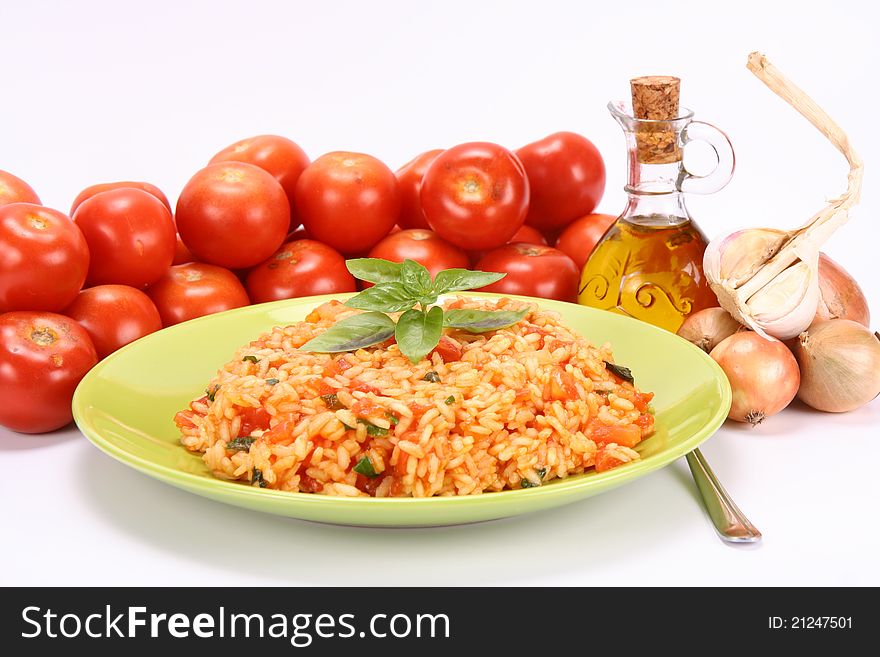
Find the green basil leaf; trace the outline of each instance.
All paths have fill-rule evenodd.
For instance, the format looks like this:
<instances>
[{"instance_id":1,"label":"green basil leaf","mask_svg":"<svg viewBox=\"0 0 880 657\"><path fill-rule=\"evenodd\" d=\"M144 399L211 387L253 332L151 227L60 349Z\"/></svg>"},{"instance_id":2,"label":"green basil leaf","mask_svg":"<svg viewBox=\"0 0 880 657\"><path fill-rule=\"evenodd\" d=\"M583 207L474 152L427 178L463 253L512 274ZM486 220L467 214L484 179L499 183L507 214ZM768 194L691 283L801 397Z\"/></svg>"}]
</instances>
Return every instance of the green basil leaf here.
<instances>
[{"instance_id":1,"label":"green basil leaf","mask_svg":"<svg viewBox=\"0 0 880 657\"><path fill-rule=\"evenodd\" d=\"M374 258L358 258L346 260L346 267L353 276L361 280L376 283L394 282L400 280L400 273L402 264L382 259Z\"/></svg>"},{"instance_id":2,"label":"green basil leaf","mask_svg":"<svg viewBox=\"0 0 880 657\"><path fill-rule=\"evenodd\" d=\"M629 368L606 361L604 361L607 370L611 372L623 380L628 382L634 385L634 378L630 369Z\"/></svg>"},{"instance_id":3,"label":"green basil leaf","mask_svg":"<svg viewBox=\"0 0 880 657\"><path fill-rule=\"evenodd\" d=\"M405 312L399 318L395 332L396 341L401 352L414 364L420 362L439 342L441 336L443 324L443 311L439 306L434 306L426 313L412 309Z\"/></svg>"},{"instance_id":4,"label":"green basil leaf","mask_svg":"<svg viewBox=\"0 0 880 657\"><path fill-rule=\"evenodd\" d=\"M375 425L366 420L361 418L357 418L357 422L366 426L366 430L368 435L373 436L385 436L389 434L389 429Z\"/></svg>"},{"instance_id":5,"label":"green basil leaf","mask_svg":"<svg viewBox=\"0 0 880 657\"><path fill-rule=\"evenodd\" d=\"M323 353L335 353L352 351L377 344L386 340L395 334L395 324L391 318L381 312L364 312L339 321L333 326L300 347L304 351Z\"/></svg>"},{"instance_id":6,"label":"green basil leaf","mask_svg":"<svg viewBox=\"0 0 880 657\"><path fill-rule=\"evenodd\" d=\"M467 309L452 309L444 312L444 326L468 331L474 333L482 333L507 327L516 324L529 312L528 308L516 311L487 311Z\"/></svg>"},{"instance_id":7,"label":"green basil leaf","mask_svg":"<svg viewBox=\"0 0 880 657\"><path fill-rule=\"evenodd\" d=\"M398 312L412 308L416 300L408 290L405 285L399 282L385 282L373 286L362 291L347 301L345 305L354 308L389 313Z\"/></svg>"},{"instance_id":8,"label":"green basil leaf","mask_svg":"<svg viewBox=\"0 0 880 657\"><path fill-rule=\"evenodd\" d=\"M329 394L321 395L320 398L325 404L329 410L339 410L347 408L340 402L336 393L331 393Z\"/></svg>"},{"instance_id":9,"label":"green basil leaf","mask_svg":"<svg viewBox=\"0 0 880 657\"><path fill-rule=\"evenodd\" d=\"M437 293L441 294L452 291L457 291L468 290L483 287L497 281L506 276L505 273L474 271L463 269L449 269L439 272L434 282L434 288Z\"/></svg>"},{"instance_id":10,"label":"green basil leaf","mask_svg":"<svg viewBox=\"0 0 880 657\"><path fill-rule=\"evenodd\" d=\"M361 474L369 478L374 478L378 476L370 459L369 456L363 456L353 468L354 472Z\"/></svg>"},{"instance_id":11,"label":"green basil leaf","mask_svg":"<svg viewBox=\"0 0 880 657\"><path fill-rule=\"evenodd\" d=\"M400 274L400 280L414 298L425 297L433 294L433 286L430 273L424 266L413 260L405 259L401 267Z\"/></svg>"},{"instance_id":12,"label":"green basil leaf","mask_svg":"<svg viewBox=\"0 0 880 657\"><path fill-rule=\"evenodd\" d=\"M237 452L247 452L256 440L256 438L248 437L238 437L226 443L226 450Z\"/></svg>"}]
</instances>

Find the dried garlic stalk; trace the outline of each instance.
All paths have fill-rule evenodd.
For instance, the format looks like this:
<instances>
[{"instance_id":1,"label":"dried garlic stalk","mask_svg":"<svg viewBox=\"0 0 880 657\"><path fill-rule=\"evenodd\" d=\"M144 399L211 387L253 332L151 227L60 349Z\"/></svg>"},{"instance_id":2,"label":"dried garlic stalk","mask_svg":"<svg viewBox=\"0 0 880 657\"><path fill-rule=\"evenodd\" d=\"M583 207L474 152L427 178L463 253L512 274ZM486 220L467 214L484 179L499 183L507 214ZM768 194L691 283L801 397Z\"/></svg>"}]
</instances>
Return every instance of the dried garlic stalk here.
<instances>
[{"instance_id":1,"label":"dried garlic stalk","mask_svg":"<svg viewBox=\"0 0 880 657\"><path fill-rule=\"evenodd\" d=\"M786 339L796 336L808 327L815 315L819 297L818 274L819 249L838 227L847 221L850 211L860 198L863 168L861 159L852 147L846 134L813 100L784 76L760 53L754 52L749 56L748 67L758 78L811 122L846 158L850 166L846 192L832 201L800 228L792 231L781 231L766 228L742 230L708 244L704 259L705 274L722 307L741 322L761 334Z\"/></svg>"}]
</instances>

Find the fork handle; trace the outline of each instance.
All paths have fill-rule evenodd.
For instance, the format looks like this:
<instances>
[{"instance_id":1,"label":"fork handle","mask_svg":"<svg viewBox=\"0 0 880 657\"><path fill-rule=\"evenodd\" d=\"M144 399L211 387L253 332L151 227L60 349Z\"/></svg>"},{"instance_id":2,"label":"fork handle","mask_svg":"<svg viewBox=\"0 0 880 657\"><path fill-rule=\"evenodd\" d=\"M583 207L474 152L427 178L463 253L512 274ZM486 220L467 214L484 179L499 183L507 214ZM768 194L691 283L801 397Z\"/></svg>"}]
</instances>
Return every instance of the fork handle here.
<instances>
[{"instance_id":1,"label":"fork handle","mask_svg":"<svg viewBox=\"0 0 880 657\"><path fill-rule=\"evenodd\" d=\"M746 517L733 501L717 479L699 449L695 449L686 455L687 461L709 515L721 539L730 543L753 543L761 540L762 534Z\"/></svg>"}]
</instances>

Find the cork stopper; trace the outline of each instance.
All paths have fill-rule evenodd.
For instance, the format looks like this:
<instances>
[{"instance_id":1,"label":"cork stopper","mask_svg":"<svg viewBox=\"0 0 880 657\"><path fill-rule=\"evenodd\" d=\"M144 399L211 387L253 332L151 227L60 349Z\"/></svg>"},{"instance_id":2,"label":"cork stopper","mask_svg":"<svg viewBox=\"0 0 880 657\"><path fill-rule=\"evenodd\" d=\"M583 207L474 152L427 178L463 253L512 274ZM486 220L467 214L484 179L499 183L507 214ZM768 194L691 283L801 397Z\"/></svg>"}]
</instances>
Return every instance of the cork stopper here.
<instances>
[{"instance_id":1,"label":"cork stopper","mask_svg":"<svg viewBox=\"0 0 880 657\"><path fill-rule=\"evenodd\" d=\"M657 121L670 121L679 117L680 79L672 76L645 76L631 79L632 106L635 118ZM677 141L677 132L667 125L638 124L636 133L638 157L639 162L647 164L665 164L680 161L682 156Z\"/></svg>"}]
</instances>

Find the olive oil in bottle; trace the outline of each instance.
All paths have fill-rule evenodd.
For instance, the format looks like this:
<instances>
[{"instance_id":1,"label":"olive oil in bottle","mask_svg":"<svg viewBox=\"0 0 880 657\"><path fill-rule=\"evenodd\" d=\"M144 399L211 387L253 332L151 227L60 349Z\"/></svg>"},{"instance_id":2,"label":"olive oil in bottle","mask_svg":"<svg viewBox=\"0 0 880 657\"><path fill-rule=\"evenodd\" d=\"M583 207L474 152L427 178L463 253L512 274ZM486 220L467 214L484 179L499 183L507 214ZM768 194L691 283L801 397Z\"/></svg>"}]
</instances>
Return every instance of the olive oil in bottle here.
<instances>
[{"instance_id":1,"label":"olive oil in bottle","mask_svg":"<svg viewBox=\"0 0 880 657\"><path fill-rule=\"evenodd\" d=\"M592 255L583 272L579 292L580 303L629 315L674 332L678 330L685 317L704 308L716 306L717 302L703 275L702 260L707 241L699 228L691 221L675 224L664 223L665 217L635 217L617 220Z\"/></svg>"}]
</instances>

